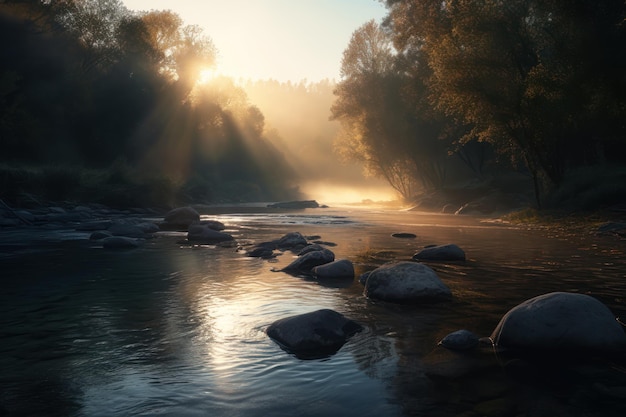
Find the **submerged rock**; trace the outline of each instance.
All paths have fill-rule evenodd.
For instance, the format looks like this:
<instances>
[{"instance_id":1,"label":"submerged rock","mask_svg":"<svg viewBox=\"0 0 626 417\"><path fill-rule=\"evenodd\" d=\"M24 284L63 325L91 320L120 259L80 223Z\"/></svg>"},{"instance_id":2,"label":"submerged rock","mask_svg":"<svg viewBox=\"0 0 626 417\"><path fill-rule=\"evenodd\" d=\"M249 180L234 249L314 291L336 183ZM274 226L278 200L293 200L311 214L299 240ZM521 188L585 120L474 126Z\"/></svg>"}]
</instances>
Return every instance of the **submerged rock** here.
<instances>
[{"instance_id":1,"label":"submerged rock","mask_svg":"<svg viewBox=\"0 0 626 417\"><path fill-rule=\"evenodd\" d=\"M337 352L351 336L362 330L362 326L339 313L329 309L322 309L312 312L283 318L270 325L266 331L267 335L285 350L302 358L318 358L328 356Z\"/></svg>"},{"instance_id":2,"label":"submerged rock","mask_svg":"<svg viewBox=\"0 0 626 417\"><path fill-rule=\"evenodd\" d=\"M535 297L520 304L507 312L500 321L491 336L494 345L519 351L568 352L615 352L626 348L626 335L622 327L606 305L591 296L576 293L554 292Z\"/></svg>"},{"instance_id":3,"label":"submerged rock","mask_svg":"<svg viewBox=\"0 0 626 417\"><path fill-rule=\"evenodd\" d=\"M401 303L422 302L434 302L451 299L451 290L443 283L432 269L423 264L412 262L399 262L382 266L370 272L365 283L364 294L369 298Z\"/></svg>"},{"instance_id":4,"label":"submerged rock","mask_svg":"<svg viewBox=\"0 0 626 417\"><path fill-rule=\"evenodd\" d=\"M446 261L463 261L466 259L464 251L461 248L454 244L445 244L447 245L431 246L426 247L411 257L417 261L423 260Z\"/></svg>"}]
</instances>

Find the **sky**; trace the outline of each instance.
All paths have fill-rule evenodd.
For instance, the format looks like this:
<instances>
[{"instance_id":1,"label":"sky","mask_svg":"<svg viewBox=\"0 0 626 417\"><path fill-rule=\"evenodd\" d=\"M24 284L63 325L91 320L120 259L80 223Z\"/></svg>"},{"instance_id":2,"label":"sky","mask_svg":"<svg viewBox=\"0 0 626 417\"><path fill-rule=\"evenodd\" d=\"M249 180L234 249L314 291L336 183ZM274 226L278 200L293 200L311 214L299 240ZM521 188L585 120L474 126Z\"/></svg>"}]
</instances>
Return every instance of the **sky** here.
<instances>
[{"instance_id":1,"label":"sky","mask_svg":"<svg viewBox=\"0 0 626 417\"><path fill-rule=\"evenodd\" d=\"M379 0L159 0L121 0L130 10L173 10L188 24L196 24L202 27L207 35L212 39L219 52L216 73L238 79L273 79L283 82L289 81L296 82L304 80L315 82L326 79L339 81L342 55L350 40L352 33L363 24L372 19L380 22L387 12Z\"/></svg>"}]
</instances>

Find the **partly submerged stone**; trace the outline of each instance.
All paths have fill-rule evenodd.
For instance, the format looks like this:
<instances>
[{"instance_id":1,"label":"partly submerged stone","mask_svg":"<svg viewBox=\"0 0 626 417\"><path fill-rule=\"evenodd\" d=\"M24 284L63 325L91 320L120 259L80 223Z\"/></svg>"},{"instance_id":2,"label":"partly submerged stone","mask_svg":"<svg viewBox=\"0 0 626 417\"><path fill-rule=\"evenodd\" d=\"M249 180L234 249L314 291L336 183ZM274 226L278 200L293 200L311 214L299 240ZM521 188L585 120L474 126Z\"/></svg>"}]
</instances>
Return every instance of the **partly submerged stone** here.
<instances>
[{"instance_id":1,"label":"partly submerged stone","mask_svg":"<svg viewBox=\"0 0 626 417\"><path fill-rule=\"evenodd\" d=\"M417 237L415 234L407 232L397 232L390 235L393 237L403 239L413 239Z\"/></svg>"},{"instance_id":2,"label":"partly submerged stone","mask_svg":"<svg viewBox=\"0 0 626 417\"><path fill-rule=\"evenodd\" d=\"M532 351L555 352L615 352L626 348L626 333L607 306L595 298L584 294L560 292L554 292L535 297L525 301L507 312L502 318L490 337L496 346L526 352Z\"/></svg>"},{"instance_id":3,"label":"partly submerged stone","mask_svg":"<svg viewBox=\"0 0 626 417\"><path fill-rule=\"evenodd\" d=\"M316 266L327 264L335 260L335 256L333 252L327 249L324 249L316 251L310 252L300 256L282 270L286 272L309 272Z\"/></svg>"},{"instance_id":4,"label":"partly submerged stone","mask_svg":"<svg viewBox=\"0 0 626 417\"><path fill-rule=\"evenodd\" d=\"M458 246L454 244L445 244L447 245L430 246L426 247L414 255L413 256L413 260L419 261L424 260L447 261L463 261L466 259L464 251Z\"/></svg>"},{"instance_id":5,"label":"partly submerged stone","mask_svg":"<svg viewBox=\"0 0 626 417\"><path fill-rule=\"evenodd\" d=\"M291 201L279 202L267 205L268 208L293 209L317 208L321 206L314 200L299 200L295 201Z\"/></svg>"},{"instance_id":6,"label":"partly submerged stone","mask_svg":"<svg viewBox=\"0 0 626 417\"><path fill-rule=\"evenodd\" d=\"M475 334L468 330L463 329L451 333L445 336L438 344L448 349L455 350L467 350L475 348L479 345L479 338Z\"/></svg>"},{"instance_id":7,"label":"partly submerged stone","mask_svg":"<svg viewBox=\"0 0 626 417\"><path fill-rule=\"evenodd\" d=\"M280 239L273 241L278 249L291 249L301 247L308 245L306 238L299 232L290 232L281 237Z\"/></svg>"},{"instance_id":8,"label":"partly submerged stone","mask_svg":"<svg viewBox=\"0 0 626 417\"><path fill-rule=\"evenodd\" d=\"M189 227L187 237L188 241L196 243L211 244L234 240L233 236L229 234L217 231L209 227L209 225L199 224L194 224Z\"/></svg>"},{"instance_id":9,"label":"partly submerged stone","mask_svg":"<svg viewBox=\"0 0 626 417\"><path fill-rule=\"evenodd\" d=\"M434 271L426 265L414 262L399 262L391 264L384 265L370 272L365 283L364 294L369 298L401 303L424 302L435 302L451 299L451 290L442 282Z\"/></svg>"},{"instance_id":10,"label":"partly submerged stone","mask_svg":"<svg viewBox=\"0 0 626 417\"><path fill-rule=\"evenodd\" d=\"M328 356L337 352L351 336L362 330L362 326L339 313L329 309L322 309L312 312L283 318L271 324L266 331L267 335L285 350L302 358L318 358Z\"/></svg>"},{"instance_id":11,"label":"partly submerged stone","mask_svg":"<svg viewBox=\"0 0 626 417\"><path fill-rule=\"evenodd\" d=\"M99 241L105 249L127 249L138 248L139 244L137 240L129 237L121 236L112 236L104 238Z\"/></svg>"},{"instance_id":12,"label":"partly submerged stone","mask_svg":"<svg viewBox=\"0 0 626 417\"><path fill-rule=\"evenodd\" d=\"M188 228L191 224L200 221L200 216L198 212L191 207L179 207L170 211L166 214L164 218L164 222L160 226L161 228L166 230L179 229L184 229Z\"/></svg>"},{"instance_id":13,"label":"partly submerged stone","mask_svg":"<svg viewBox=\"0 0 626 417\"><path fill-rule=\"evenodd\" d=\"M344 259L336 260L332 262L314 267L312 271L314 275L321 279L344 278L353 278L355 273L353 264L350 260Z\"/></svg>"}]
</instances>

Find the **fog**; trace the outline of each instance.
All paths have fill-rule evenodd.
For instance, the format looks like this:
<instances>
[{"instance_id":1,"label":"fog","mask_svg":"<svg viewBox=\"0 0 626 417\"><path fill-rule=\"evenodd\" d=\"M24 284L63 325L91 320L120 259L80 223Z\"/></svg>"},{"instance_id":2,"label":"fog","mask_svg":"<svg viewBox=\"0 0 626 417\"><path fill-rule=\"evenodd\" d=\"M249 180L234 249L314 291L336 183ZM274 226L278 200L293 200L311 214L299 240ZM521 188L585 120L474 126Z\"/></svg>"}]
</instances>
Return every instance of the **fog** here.
<instances>
[{"instance_id":1,"label":"fog","mask_svg":"<svg viewBox=\"0 0 626 417\"><path fill-rule=\"evenodd\" d=\"M243 85L251 104L257 106L265 117L265 136L281 151L299 177L299 188L308 198L317 200L321 203L354 203L366 200L377 201L390 201L398 198L394 190L383 180L366 175L361 164L342 160L341 156L334 150L334 140L339 130L339 122L329 120L331 106L334 99L333 91L334 83L328 79L314 84L303 81L297 84L272 80L249 81Z\"/></svg>"}]
</instances>

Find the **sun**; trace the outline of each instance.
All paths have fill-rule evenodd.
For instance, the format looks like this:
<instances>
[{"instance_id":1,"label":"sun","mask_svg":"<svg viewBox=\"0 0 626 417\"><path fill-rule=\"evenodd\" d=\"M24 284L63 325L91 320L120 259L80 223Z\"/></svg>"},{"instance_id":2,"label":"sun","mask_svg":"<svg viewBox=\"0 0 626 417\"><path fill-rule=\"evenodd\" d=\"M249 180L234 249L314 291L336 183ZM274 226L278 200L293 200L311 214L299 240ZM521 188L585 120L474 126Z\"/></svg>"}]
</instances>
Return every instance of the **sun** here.
<instances>
[{"instance_id":1,"label":"sun","mask_svg":"<svg viewBox=\"0 0 626 417\"><path fill-rule=\"evenodd\" d=\"M199 75L197 82L197 84L201 84L200 85L209 83L210 81L219 76L218 71L214 68L204 68L200 70Z\"/></svg>"}]
</instances>

